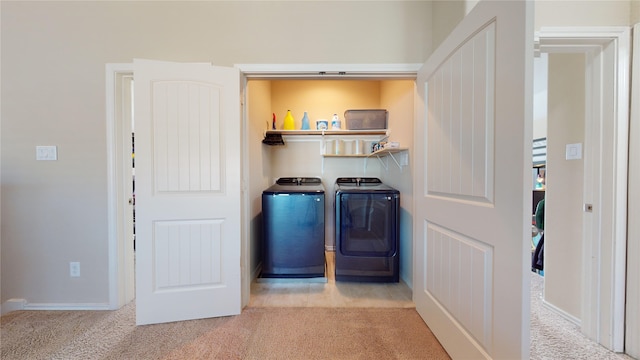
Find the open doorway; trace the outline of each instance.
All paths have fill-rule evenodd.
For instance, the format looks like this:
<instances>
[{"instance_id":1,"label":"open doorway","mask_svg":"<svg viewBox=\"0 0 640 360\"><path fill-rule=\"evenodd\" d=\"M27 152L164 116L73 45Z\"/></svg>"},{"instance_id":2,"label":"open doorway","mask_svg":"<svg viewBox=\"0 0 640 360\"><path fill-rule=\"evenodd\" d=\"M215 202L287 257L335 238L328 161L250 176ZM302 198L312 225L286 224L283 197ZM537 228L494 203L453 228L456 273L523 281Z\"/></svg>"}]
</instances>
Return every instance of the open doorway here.
<instances>
[{"instance_id":1,"label":"open doorway","mask_svg":"<svg viewBox=\"0 0 640 360\"><path fill-rule=\"evenodd\" d=\"M562 54L543 53L536 60L535 88L534 109L534 153L532 227L532 279L531 352L532 358L545 357L547 350L558 356L564 351L576 352L575 348L583 348L567 339L580 339L580 337L562 335L558 337L568 340L561 346L551 339L548 333L571 334L579 335L582 302L583 222L582 208L583 198L584 160L581 149L585 141L585 104L586 92L585 77L586 69L584 53ZM575 153L566 150L575 147Z\"/></svg>"},{"instance_id":2,"label":"open doorway","mask_svg":"<svg viewBox=\"0 0 640 360\"><path fill-rule=\"evenodd\" d=\"M626 221L626 204L619 195L626 194L626 171L628 118L626 81L621 75L628 64L628 29L556 29L540 31L540 50L550 58L547 142L546 187L545 253L543 302L545 308L571 322L576 329L596 343L616 352L624 351L624 279L626 234L615 225Z\"/></svg>"},{"instance_id":3,"label":"open doorway","mask_svg":"<svg viewBox=\"0 0 640 360\"><path fill-rule=\"evenodd\" d=\"M135 198L135 173L134 166L135 162L133 106L133 69L131 64L108 64L107 69L107 105L108 135L109 193L108 206L110 270L110 309L117 309L134 299L135 295L135 216L134 212Z\"/></svg>"}]
</instances>

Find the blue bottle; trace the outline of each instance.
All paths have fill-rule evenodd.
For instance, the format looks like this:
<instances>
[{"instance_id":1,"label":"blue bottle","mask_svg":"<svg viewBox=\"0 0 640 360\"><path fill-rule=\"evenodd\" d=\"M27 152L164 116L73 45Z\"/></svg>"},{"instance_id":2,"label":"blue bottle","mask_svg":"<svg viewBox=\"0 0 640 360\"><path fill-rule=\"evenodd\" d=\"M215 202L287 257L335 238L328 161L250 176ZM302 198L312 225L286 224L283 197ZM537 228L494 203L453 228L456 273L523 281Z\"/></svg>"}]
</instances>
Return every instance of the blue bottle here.
<instances>
[{"instance_id":1,"label":"blue bottle","mask_svg":"<svg viewBox=\"0 0 640 360\"><path fill-rule=\"evenodd\" d=\"M306 111L305 110L302 120L301 130L308 130L310 129L309 120L308 116Z\"/></svg>"}]
</instances>

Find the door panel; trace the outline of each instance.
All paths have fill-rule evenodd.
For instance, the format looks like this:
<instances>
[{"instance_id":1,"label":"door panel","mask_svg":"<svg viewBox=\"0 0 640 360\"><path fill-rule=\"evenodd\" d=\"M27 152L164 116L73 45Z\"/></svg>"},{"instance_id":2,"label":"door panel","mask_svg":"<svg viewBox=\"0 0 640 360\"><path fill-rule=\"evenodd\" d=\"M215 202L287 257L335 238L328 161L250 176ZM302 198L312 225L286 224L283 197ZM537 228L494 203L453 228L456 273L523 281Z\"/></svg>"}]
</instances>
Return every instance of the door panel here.
<instances>
[{"instance_id":1,"label":"door panel","mask_svg":"<svg viewBox=\"0 0 640 360\"><path fill-rule=\"evenodd\" d=\"M213 67L207 64L181 64L136 60L134 64L135 91L136 153L136 234L137 238L136 271L136 324L146 324L238 314L240 310L240 181L239 73L236 69Z\"/></svg>"},{"instance_id":2,"label":"door panel","mask_svg":"<svg viewBox=\"0 0 640 360\"><path fill-rule=\"evenodd\" d=\"M525 1L494 2L480 1L433 54L418 73L417 86L419 94L416 125L416 172L415 191L416 196L414 298L418 311L453 358L528 358L529 342L529 305L528 272L530 265L529 227L531 202L529 189L530 183L532 128L531 120L533 37L531 5Z\"/></svg>"}]
</instances>

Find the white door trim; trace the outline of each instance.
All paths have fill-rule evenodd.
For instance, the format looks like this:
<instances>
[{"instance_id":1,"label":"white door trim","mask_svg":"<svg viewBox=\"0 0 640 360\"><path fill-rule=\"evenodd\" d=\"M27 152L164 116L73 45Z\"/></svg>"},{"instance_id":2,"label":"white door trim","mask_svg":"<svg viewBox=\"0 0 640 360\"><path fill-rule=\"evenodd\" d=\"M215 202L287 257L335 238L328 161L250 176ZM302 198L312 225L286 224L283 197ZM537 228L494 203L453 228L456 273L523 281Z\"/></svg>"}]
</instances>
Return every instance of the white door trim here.
<instances>
[{"instance_id":1,"label":"white door trim","mask_svg":"<svg viewBox=\"0 0 640 360\"><path fill-rule=\"evenodd\" d=\"M640 23L633 27L633 43L631 91L631 99L636 100L631 102L630 129L629 168L628 197L629 201L628 214L629 218L640 219L640 204L637 200L640 196L640 188L639 183L640 173L640 74ZM625 315L626 321L626 338L625 353L636 358L640 358L640 342L636 341L640 338L640 310L637 306L640 302L640 264L636 261L629 261L627 271L627 310ZM628 223L628 258L637 259L640 254L640 225L637 221Z\"/></svg>"},{"instance_id":2,"label":"white door trim","mask_svg":"<svg viewBox=\"0 0 640 360\"><path fill-rule=\"evenodd\" d=\"M598 211L594 213L597 232L594 233L594 227L585 227L585 240L584 249L590 249L594 252L583 251L584 276L583 305L581 324L583 333L611 350L619 352L624 351L624 323L627 227L627 185L628 163L630 42L630 29L626 27L577 27L563 28L540 28L536 35L540 52L587 53L591 59L597 59L599 67L592 66L587 72L587 83L603 74L602 66L613 66L617 78L611 80L615 82L614 102L610 109L604 108L600 114L592 115L587 110L588 122L596 121L605 124L602 119L612 119L613 123L608 124L613 132L612 149L599 149L601 157L603 151L609 150L613 154L611 159L601 158L600 164L613 160L612 166L614 179L611 188L604 189L599 181L592 185L599 198L593 200L604 205L599 210L610 208L612 213ZM601 89L593 89L586 102L603 100ZM605 51L609 45L614 46L613 53L607 58ZM596 269L592 268L592 256L598 259ZM585 197L591 196L588 184L585 188ZM608 233L602 230L602 224L611 229ZM591 134L593 141L599 134ZM585 179L587 185L591 180ZM586 136L590 135L588 129Z\"/></svg>"},{"instance_id":3,"label":"white door trim","mask_svg":"<svg viewBox=\"0 0 640 360\"><path fill-rule=\"evenodd\" d=\"M242 155L242 201L243 205L242 214L242 254L241 259L242 275L242 307L246 306L250 298L250 284L259 273L251 270L251 240L258 236L251 231L251 199L260 195L248 193L252 190L250 174L248 147L249 137L247 111L247 81L251 79L264 79L268 80L285 79L356 79L360 78L373 79L415 79L418 71L422 64L408 64L237 64L233 65L240 70L241 77L240 81L242 109L241 137L242 141L241 147Z\"/></svg>"},{"instance_id":4,"label":"white door trim","mask_svg":"<svg viewBox=\"0 0 640 360\"><path fill-rule=\"evenodd\" d=\"M399 79L403 78L410 79L415 79L418 70L423 64L414 64L408 63L406 64L238 64L234 65L248 78L252 78L256 79L261 78L271 79L282 78L330 78L345 79L362 78L373 79L388 78Z\"/></svg>"},{"instance_id":5,"label":"white door trim","mask_svg":"<svg viewBox=\"0 0 640 360\"><path fill-rule=\"evenodd\" d=\"M122 129L124 125L130 127L130 119L123 125L122 109L117 108L118 104L124 103L123 94L117 87L125 76L133 76L133 63L111 63L106 65L106 113L107 155L107 213L109 284L109 308L113 310L118 309L135 298L134 285L135 284L133 262L134 252L127 236L123 231L124 209L128 207L128 195L124 190L126 185L122 172L124 165L121 144L123 138Z\"/></svg>"}]
</instances>

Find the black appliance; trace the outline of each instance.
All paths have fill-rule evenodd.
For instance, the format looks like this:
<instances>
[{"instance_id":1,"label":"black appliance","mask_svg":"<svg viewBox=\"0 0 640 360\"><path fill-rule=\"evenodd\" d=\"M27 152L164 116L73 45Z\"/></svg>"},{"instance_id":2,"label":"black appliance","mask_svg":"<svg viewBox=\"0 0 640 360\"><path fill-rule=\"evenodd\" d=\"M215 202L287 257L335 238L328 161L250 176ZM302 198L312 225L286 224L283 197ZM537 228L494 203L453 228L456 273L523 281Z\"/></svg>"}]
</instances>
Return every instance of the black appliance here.
<instances>
[{"instance_id":1,"label":"black appliance","mask_svg":"<svg viewBox=\"0 0 640 360\"><path fill-rule=\"evenodd\" d=\"M262 269L261 278L309 278L325 276L325 201L324 188L320 178L312 178L306 177L296 178L279 178L274 185L263 191L262 198L263 239L262 256Z\"/></svg>"},{"instance_id":2,"label":"black appliance","mask_svg":"<svg viewBox=\"0 0 640 360\"><path fill-rule=\"evenodd\" d=\"M335 270L336 281L389 282L399 282L399 216L400 194L398 190L384 184L377 178L337 178L335 185L335 219L336 241Z\"/></svg>"}]
</instances>

